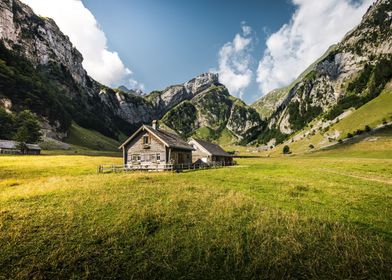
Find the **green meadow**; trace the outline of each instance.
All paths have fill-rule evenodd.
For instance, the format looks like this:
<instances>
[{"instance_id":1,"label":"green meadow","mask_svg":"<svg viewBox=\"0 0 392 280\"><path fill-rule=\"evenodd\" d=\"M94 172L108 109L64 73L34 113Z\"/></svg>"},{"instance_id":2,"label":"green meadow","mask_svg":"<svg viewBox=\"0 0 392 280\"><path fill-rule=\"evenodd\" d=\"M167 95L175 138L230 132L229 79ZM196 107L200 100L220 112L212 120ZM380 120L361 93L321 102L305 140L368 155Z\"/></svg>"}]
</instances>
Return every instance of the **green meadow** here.
<instances>
[{"instance_id":1,"label":"green meadow","mask_svg":"<svg viewBox=\"0 0 392 280\"><path fill-rule=\"evenodd\" d=\"M391 139L387 134L382 140L382 145L376 142L360 142L347 147L305 155L267 158L258 154L237 159L238 166L218 169L177 173L128 173L96 174L96 167L103 163L121 163L121 158L107 153L91 152L84 155L73 154L63 155L54 153L38 156L0 156L0 279L244 279L392 279L392 174ZM366 145L369 154L361 145Z\"/></svg>"}]
</instances>

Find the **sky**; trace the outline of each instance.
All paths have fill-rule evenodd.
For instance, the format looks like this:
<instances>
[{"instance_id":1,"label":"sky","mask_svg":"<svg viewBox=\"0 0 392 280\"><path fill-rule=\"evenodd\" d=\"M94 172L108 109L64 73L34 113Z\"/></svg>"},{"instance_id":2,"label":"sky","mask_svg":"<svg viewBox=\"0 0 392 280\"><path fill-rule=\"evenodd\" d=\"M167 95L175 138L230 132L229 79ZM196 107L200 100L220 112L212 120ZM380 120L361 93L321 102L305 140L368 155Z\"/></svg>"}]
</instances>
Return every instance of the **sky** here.
<instances>
[{"instance_id":1,"label":"sky","mask_svg":"<svg viewBox=\"0 0 392 280\"><path fill-rule=\"evenodd\" d=\"M148 92L165 88L170 85L182 83L204 72L219 72L220 81L227 86L231 94L240 98L249 104L274 89L288 85L303 71L326 51L329 46L340 41L344 35L358 24L373 0L277 0L273 1L261 0L200 0L194 1L172 0L21 0L30 5L36 13L53 18L62 30L82 54L84 58L83 64L88 73L99 82L112 87L123 85Z\"/></svg>"}]
</instances>

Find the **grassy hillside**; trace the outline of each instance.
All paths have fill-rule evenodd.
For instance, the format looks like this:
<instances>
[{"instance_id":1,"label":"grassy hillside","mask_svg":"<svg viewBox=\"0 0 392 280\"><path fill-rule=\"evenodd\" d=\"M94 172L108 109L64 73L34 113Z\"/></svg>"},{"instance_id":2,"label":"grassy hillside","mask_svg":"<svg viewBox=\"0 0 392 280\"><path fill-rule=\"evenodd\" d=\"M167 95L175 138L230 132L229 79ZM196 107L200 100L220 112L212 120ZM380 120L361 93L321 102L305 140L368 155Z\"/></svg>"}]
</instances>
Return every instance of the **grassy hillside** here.
<instances>
[{"instance_id":1,"label":"grassy hillside","mask_svg":"<svg viewBox=\"0 0 392 280\"><path fill-rule=\"evenodd\" d=\"M361 135L343 143L332 146L321 150L315 153L310 154L310 156L315 156L322 157L326 156L331 157L346 157L348 156L353 157L370 158L374 157L381 158L392 158L392 126L389 126L370 133Z\"/></svg>"},{"instance_id":2,"label":"grassy hillside","mask_svg":"<svg viewBox=\"0 0 392 280\"><path fill-rule=\"evenodd\" d=\"M65 142L76 146L83 147L94 150L111 151L116 151L120 145L120 143L113 139L105 136L98 132L91 130L86 129L81 127L74 123L70 126L69 135L65 140Z\"/></svg>"},{"instance_id":3,"label":"grassy hillside","mask_svg":"<svg viewBox=\"0 0 392 280\"><path fill-rule=\"evenodd\" d=\"M353 133L357 129L363 129L367 125L373 128L381 124L385 121L392 121L392 87L387 88L381 95L356 110L350 115L348 117L343 119L338 123L333 126L332 129L339 131L341 135L341 139L346 137L348 133Z\"/></svg>"},{"instance_id":4,"label":"grassy hillside","mask_svg":"<svg viewBox=\"0 0 392 280\"><path fill-rule=\"evenodd\" d=\"M366 125L372 128L374 128L386 122L392 122L392 87L390 83L385 90L377 97L367 103L356 110L352 109L350 114L336 123L332 125L327 129L320 129L315 132L314 135L303 137L297 141L293 142L289 140L272 151L271 154L280 154L283 146L287 144L294 153L303 153L313 151L308 147L312 145L316 149L337 143L337 140L347 138L348 133L355 135L357 130L365 130ZM305 128L300 134L307 130L311 129L312 123L309 127ZM313 125L318 121L316 120ZM329 140L330 138L334 140Z\"/></svg>"},{"instance_id":5,"label":"grassy hillside","mask_svg":"<svg viewBox=\"0 0 392 280\"><path fill-rule=\"evenodd\" d=\"M334 151L325 151L319 156L272 158L238 158L239 166L220 169L181 173L134 173L96 174L96 167L103 163L120 163L122 158L87 156L1 156L0 164L0 279L83 278L134 279L223 279L254 278L265 279L386 279L391 277L392 257L392 222L390 218L392 211L392 157L380 158L378 152L369 157L350 156L351 151L344 151L336 157ZM392 150L391 141L382 147L370 141L368 147Z\"/></svg>"}]
</instances>

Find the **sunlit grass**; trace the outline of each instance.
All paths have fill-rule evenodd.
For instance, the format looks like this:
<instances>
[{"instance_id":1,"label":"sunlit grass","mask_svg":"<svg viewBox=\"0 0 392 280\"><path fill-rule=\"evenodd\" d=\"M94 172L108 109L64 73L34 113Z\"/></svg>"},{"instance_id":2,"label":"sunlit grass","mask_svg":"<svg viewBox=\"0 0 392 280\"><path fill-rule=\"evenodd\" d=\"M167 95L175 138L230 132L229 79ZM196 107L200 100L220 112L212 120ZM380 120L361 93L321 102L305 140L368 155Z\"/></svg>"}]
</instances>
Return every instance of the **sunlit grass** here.
<instances>
[{"instance_id":1,"label":"sunlit grass","mask_svg":"<svg viewBox=\"0 0 392 280\"><path fill-rule=\"evenodd\" d=\"M329 157L325 156L237 159L240 166L184 173L134 173L96 174L96 167L103 163L121 163L121 158L100 156L65 155L27 156L0 156L0 279L85 278L137 278L174 279L182 277L190 279L245 278L269 279L273 278L386 279L391 277L392 255L392 158Z\"/></svg>"}]
</instances>

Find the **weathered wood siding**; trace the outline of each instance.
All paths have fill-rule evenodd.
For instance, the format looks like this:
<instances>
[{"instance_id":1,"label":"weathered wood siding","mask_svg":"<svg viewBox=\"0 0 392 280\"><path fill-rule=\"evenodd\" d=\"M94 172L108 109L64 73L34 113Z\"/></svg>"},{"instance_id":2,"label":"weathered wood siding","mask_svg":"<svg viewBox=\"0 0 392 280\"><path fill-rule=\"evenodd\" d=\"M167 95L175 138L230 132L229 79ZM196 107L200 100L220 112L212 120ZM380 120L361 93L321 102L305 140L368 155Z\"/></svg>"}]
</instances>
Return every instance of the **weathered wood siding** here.
<instances>
[{"instance_id":1,"label":"weathered wood siding","mask_svg":"<svg viewBox=\"0 0 392 280\"><path fill-rule=\"evenodd\" d=\"M192 151L182 150L178 150L172 149L170 153L170 155L171 163L176 164L191 164L192 162Z\"/></svg>"},{"instance_id":2,"label":"weathered wood siding","mask_svg":"<svg viewBox=\"0 0 392 280\"><path fill-rule=\"evenodd\" d=\"M126 164L139 164L143 165L162 164L166 164L166 148L164 144L158 139L153 135L147 131L142 131L125 147L126 159ZM144 146L143 140L144 135L149 137L149 144ZM140 155L140 162L133 161L135 155ZM158 153L160 157L159 163L155 160L151 160L155 155L155 159Z\"/></svg>"},{"instance_id":3,"label":"weathered wood siding","mask_svg":"<svg viewBox=\"0 0 392 280\"><path fill-rule=\"evenodd\" d=\"M209 157L209 154L205 152L205 151L200 148L199 144L192 140L188 143L195 149L192 153L192 162L196 162L199 160L200 160L206 163L211 160L207 157Z\"/></svg>"}]
</instances>

